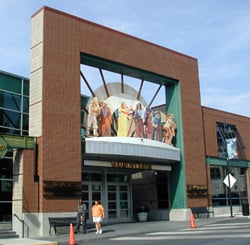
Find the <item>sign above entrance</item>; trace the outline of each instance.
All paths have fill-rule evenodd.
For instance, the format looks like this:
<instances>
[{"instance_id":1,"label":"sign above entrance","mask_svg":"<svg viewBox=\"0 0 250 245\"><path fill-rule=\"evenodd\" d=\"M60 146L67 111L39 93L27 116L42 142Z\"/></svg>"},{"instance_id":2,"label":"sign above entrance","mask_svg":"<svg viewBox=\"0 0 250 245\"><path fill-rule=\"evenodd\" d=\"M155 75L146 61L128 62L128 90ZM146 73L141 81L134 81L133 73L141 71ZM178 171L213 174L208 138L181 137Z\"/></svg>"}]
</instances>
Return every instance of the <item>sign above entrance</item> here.
<instances>
[{"instance_id":1,"label":"sign above entrance","mask_svg":"<svg viewBox=\"0 0 250 245\"><path fill-rule=\"evenodd\" d=\"M171 171L171 166L167 166L154 164L138 163L126 162L118 162L100 161L88 160L84 160L84 166L102 167L106 167L121 168L135 170L135 169L140 170L150 170L167 171Z\"/></svg>"},{"instance_id":2,"label":"sign above entrance","mask_svg":"<svg viewBox=\"0 0 250 245\"><path fill-rule=\"evenodd\" d=\"M120 168L132 169L136 169L151 170L152 168L151 164L137 163L121 162L111 162L111 166L113 167Z\"/></svg>"}]
</instances>

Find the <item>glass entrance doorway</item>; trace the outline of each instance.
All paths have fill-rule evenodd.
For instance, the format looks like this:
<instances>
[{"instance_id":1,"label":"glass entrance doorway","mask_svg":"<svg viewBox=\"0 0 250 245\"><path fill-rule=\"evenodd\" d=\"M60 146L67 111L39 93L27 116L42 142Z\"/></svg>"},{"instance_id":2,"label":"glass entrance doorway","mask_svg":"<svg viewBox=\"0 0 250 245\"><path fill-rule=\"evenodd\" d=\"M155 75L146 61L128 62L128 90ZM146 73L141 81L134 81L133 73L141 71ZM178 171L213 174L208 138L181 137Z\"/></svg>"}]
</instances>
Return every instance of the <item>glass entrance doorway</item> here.
<instances>
[{"instance_id":1,"label":"glass entrance doorway","mask_svg":"<svg viewBox=\"0 0 250 245\"><path fill-rule=\"evenodd\" d=\"M92 205L95 200L100 200L103 205L105 209L105 222L123 222L131 220L131 188L129 174L117 173L109 173L104 171L103 173L90 173L83 173L82 178L82 196L83 202L87 205L88 211L88 219L92 220L91 209Z\"/></svg>"},{"instance_id":2,"label":"glass entrance doorway","mask_svg":"<svg viewBox=\"0 0 250 245\"><path fill-rule=\"evenodd\" d=\"M117 222L127 221L131 219L131 203L130 192L131 194L130 181L129 174L117 173L107 173L106 177L107 183L106 187L107 199L107 211L108 219L112 221L119 221Z\"/></svg>"},{"instance_id":3,"label":"glass entrance doorway","mask_svg":"<svg viewBox=\"0 0 250 245\"><path fill-rule=\"evenodd\" d=\"M87 205L88 211L88 219L92 220L91 208L95 200L100 200L103 205L105 209L105 222L123 222L131 220L131 187L129 174L117 173L108 173L106 171L102 172L87 172L83 173L82 178L82 196L83 202Z\"/></svg>"},{"instance_id":4,"label":"glass entrance doorway","mask_svg":"<svg viewBox=\"0 0 250 245\"><path fill-rule=\"evenodd\" d=\"M107 184L107 189L108 217L111 220L121 221L130 219L130 206L129 190L129 186L125 184Z\"/></svg>"}]
</instances>

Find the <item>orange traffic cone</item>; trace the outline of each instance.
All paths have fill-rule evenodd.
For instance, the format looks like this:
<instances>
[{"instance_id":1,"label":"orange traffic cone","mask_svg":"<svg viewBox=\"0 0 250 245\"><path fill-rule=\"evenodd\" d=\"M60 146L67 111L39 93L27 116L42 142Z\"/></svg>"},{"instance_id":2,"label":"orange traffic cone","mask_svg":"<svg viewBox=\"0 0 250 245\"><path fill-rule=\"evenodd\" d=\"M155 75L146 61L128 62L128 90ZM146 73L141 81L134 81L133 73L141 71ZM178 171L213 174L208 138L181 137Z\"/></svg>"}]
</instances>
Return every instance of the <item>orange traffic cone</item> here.
<instances>
[{"instance_id":1,"label":"orange traffic cone","mask_svg":"<svg viewBox=\"0 0 250 245\"><path fill-rule=\"evenodd\" d=\"M69 241L69 245L76 245L77 244L75 239L74 228L71 222L70 227L70 232Z\"/></svg>"},{"instance_id":2,"label":"orange traffic cone","mask_svg":"<svg viewBox=\"0 0 250 245\"><path fill-rule=\"evenodd\" d=\"M194 215L193 212L191 212L190 217L190 228L197 228L195 221Z\"/></svg>"}]
</instances>

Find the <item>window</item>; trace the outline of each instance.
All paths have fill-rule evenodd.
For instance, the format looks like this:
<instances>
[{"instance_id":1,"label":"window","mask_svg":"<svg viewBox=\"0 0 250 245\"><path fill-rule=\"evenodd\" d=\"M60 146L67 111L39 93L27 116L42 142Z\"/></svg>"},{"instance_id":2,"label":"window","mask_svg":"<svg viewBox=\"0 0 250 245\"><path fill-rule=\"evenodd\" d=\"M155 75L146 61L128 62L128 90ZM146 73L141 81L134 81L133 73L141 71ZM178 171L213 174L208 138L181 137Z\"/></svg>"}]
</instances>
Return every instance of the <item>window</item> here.
<instances>
[{"instance_id":1,"label":"window","mask_svg":"<svg viewBox=\"0 0 250 245\"><path fill-rule=\"evenodd\" d=\"M86 172L82 173L82 181L102 181L102 174L100 173L84 173Z\"/></svg>"},{"instance_id":2,"label":"window","mask_svg":"<svg viewBox=\"0 0 250 245\"><path fill-rule=\"evenodd\" d=\"M128 182L129 180L129 176L125 174L107 174L107 181L110 182Z\"/></svg>"},{"instance_id":3,"label":"window","mask_svg":"<svg viewBox=\"0 0 250 245\"><path fill-rule=\"evenodd\" d=\"M8 134L21 135L28 135L28 131L29 125L28 126L29 117L28 112L29 114L29 81L22 78L20 78L6 74L0 73L0 77L1 81L0 86L0 132Z\"/></svg>"},{"instance_id":4,"label":"window","mask_svg":"<svg viewBox=\"0 0 250 245\"><path fill-rule=\"evenodd\" d=\"M240 168L239 170L239 174L240 176L244 176L246 172L246 168Z\"/></svg>"},{"instance_id":5,"label":"window","mask_svg":"<svg viewBox=\"0 0 250 245\"><path fill-rule=\"evenodd\" d=\"M210 178L213 179L221 179L222 175L221 177L221 168L217 167L211 167L210 172Z\"/></svg>"},{"instance_id":6,"label":"window","mask_svg":"<svg viewBox=\"0 0 250 245\"><path fill-rule=\"evenodd\" d=\"M217 134L217 139L218 153L218 157L225 158L229 157L228 156L227 141L233 139L237 140L236 141L236 152L238 147L239 150L245 148L245 145L240 135L240 134L235 125L228 124L224 123L217 122L216 124Z\"/></svg>"}]
</instances>

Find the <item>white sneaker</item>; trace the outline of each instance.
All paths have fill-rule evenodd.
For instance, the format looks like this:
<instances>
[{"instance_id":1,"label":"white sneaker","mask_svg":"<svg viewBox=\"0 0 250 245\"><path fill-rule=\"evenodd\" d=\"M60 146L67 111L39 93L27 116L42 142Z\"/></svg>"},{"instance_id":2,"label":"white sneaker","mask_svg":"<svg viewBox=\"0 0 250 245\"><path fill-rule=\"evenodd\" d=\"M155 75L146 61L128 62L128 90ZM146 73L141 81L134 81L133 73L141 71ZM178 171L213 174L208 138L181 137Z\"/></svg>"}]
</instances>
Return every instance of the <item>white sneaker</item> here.
<instances>
[{"instance_id":1,"label":"white sneaker","mask_svg":"<svg viewBox=\"0 0 250 245\"><path fill-rule=\"evenodd\" d=\"M102 234L102 228L99 232L99 234Z\"/></svg>"},{"instance_id":2,"label":"white sneaker","mask_svg":"<svg viewBox=\"0 0 250 245\"><path fill-rule=\"evenodd\" d=\"M99 234L99 231L96 231L96 234Z\"/></svg>"}]
</instances>

